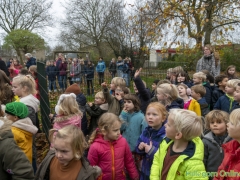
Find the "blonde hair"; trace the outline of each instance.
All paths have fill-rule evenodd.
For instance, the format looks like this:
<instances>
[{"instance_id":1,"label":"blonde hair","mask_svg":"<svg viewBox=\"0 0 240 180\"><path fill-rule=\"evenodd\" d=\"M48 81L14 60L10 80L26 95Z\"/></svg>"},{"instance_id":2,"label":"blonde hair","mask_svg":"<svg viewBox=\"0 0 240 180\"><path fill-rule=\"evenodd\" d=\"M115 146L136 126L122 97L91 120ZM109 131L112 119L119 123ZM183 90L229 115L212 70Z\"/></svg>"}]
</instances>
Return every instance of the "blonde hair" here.
<instances>
[{"instance_id":1,"label":"blonde hair","mask_svg":"<svg viewBox=\"0 0 240 180\"><path fill-rule=\"evenodd\" d=\"M211 53L213 53L213 49L214 50L212 46L209 44L205 44L207 45L203 46L209 49Z\"/></svg>"},{"instance_id":2,"label":"blonde hair","mask_svg":"<svg viewBox=\"0 0 240 180\"><path fill-rule=\"evenodd\" d=\"M173 71L175 74L179 74L180 72L184 72L184 68L183 70L182 66L177 66L173 68Z\"/></svg>"},{"instance_id":3,"label":"blonde hair","mask_svg":"<svg viewBox=\"0 0 240 180\"><path fill-rule=\"evenodd\" d=\"M232 80L228 80L226 86L233 87L231 88L237 89L235 88L239 85L237 84L240 83L240 80L238 79L230 79Z\"/></svg>"},{"instance_id":4,"label":"blonde hair","mask_svg":"<svg viewBox=\"0 0 240 180\"><path fill-rule=\"evenodd\" d=\"M219 110L213 110L209 112L205 117L205 127L206 129L210 129L210 125L211 121L215 120L213 119L220 120L224 121L224 122L226 125L229 121L229 114L227 112Z\"/></svg>"},{"instance_id":5,"label":"blonde hair","mask_svg":"<svg viewBox=\"0 0 240 180\"><path fill-rule=\"evenodd\" d=\"M157 92L163 93L163 94L167 96L167 99L171 101L171 102L177 99L179 96L178 90L176 86L172 84L164 83L162 84L160 84L157 88Z\"/></svg>"},{"instance_id":6,"label":"blonde hair","mask_svg":"<svg viewBox=\"0 0 240 180\"><path fill-rule=\"evenodd\" d=\"M189 141L198 136L200 136L203 130L202 124L202 120L200 116L197 116L195 112L189 110L181 109L171 109L169 114L173 116L172 121L173 119L174 125L174 126L178 132L182 133L182 138L185 140Z\"/></svg>"},{"instance_id":7,"label":"blonde hair","mask_svg":"<svg viewBox=\"0 0 240 180\"><path fill-rule=\"evenodd\" d=\"M59 114L67 116L67 115L76 114L80 114L82 117L82 113L79 109L79 107L75 97L71 96L66 97L68 98L62 98L64 99L60 102L59 107Z\"/></svg>"},{"instance_id":8,"label":"blonde hair","mask_svg":"<svg viewBox=\"0 0 240 180\"><path fill-rule=\"evenodd\" d=\"M32 65L29 67L29 71L31 71L35 73L37 72L37 66L36 65Z\"/></svg>"},{"instance_id":9,"label":"blonde hair","mask_svg":"<svg viewBox=\"0 0 240 180\"><path fill-rule=\"evenodd\" d=\"M98 128L95 130L94 130L89 139L88 143L91 144L93 143L95 139L98 134L102 134L102 131L104 131L108 132L115 122L117 121L122 124L122 122L118 116L112 113L107 113L109 112L102 114L98 121Z\"/></svg>"},{"instance_id":10,"label":"blonde hair","mask_svg":"<svg viewBox=\"0 0 240 180\"><path fill-rule=\"evenodd\" d=\"M64 139L62 140L67 140L67 142L69 142L73 152L75 159L80 159L83 155L85 150L88 146L84 136L81 130L77 127L73 125L68 125L59 130L53 129L52 128L49 132L49 138L52 142L53 141L57 138Z\"/></svg>"},{"instance_id":11,"label":"blonde hair","mask_svg":"<svg viewBox=\"0 0 240 180\"><path fill-rule=\"evenodd\" d=\"M36 84L34 78L30 75L19 75L15 77L14 76L13 81L17 83L22 87L27 87L26 93L34 95L37 93L36 88Z\"/></svg>"},{"instance_id":12,"label":"blonde hair","mask_svg":"<svg viewBox=\"0 0 240 180\"><path fill-rule=\"evenodd\" d=\"M196 72L198 73L194 73L193 76L194 77L195 76L197 78L201 78L203 83L204 82L206 81L206 74L202 72Z\"/></svg>"},{"instance_id":13,"label":"blonde hair","mask_svg":"<svg viewBox=\"0 0 240 180\"><path fill-rule=\"evenodd\" d=\"M146 115L148 110L151 106L152 107L157 111L157 113L161 114L163 119L166 119L168 115L168 111L166 110L165 106L158 102L152 102L154 103L150 103L147 108L146 111Z\"/></svg>"},{"instance_id":14,"label":"blonde hair","mask_svg":"<svg viewBox=\"0 0 240 180\"><path fill-rule=\"evenodd\" d=\"M111 84L113 84L117 87L118 86L122 87L126 87L126 81L121 77L115 77L111 80Z\"/></svg>"},{"instance_id":15,"label":"blonde hair","mask_svg":"<svg viewBox=\"0 0 240 180\"><path fill-rule=\"evenodd\" d=\"M102 91L100 91L95 94L95 98L99 98L103 100L105 100L104 95Z\"/></svg>"},{"instance_id":16,"label":"blonde hair","mask_svg":"<svg viewBox=\"0 0 240 180\"><path fill-rule=\"evenodd\" d=\"M240 124L240 108L238 108L234 110L230 113L229 119L234 126L239 126Z\"/></svg>"}]
</instances>

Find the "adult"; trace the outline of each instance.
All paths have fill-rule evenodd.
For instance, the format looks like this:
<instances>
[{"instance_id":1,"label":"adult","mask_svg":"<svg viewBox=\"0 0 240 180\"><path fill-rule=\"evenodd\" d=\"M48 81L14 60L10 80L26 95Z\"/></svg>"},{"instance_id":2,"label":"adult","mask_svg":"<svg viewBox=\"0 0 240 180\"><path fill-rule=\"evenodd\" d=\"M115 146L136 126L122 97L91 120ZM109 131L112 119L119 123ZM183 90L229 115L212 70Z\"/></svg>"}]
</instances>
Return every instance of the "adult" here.
<instances>
[{"instance_id":1,"label":"adult","mask_svg":"<svg viewBox=\"0 0 240 180\"><path fill-rule=\"evenodd\" d=\"M78 62L77 58L74 58L73 61L73 63L70 70L70 75L72 78L72 82L74 83L78 83L76 84L80 85L80 77L81 67L79 63Z\"/></svg>"},{"instance_id":2,"label":"adult","mask_svg":"<svg viewBox=\"0 0 240 180\"><path fill-rule=\"evenodd\" d=\"M68 64L67 59L66 61L64 57L63 56L61 63L60 65L59 63L59 70L58 68L59 72L59 82L58 82L60 87L60 91L62 92L66 90L67 86L67 74Z\"/></svg>"},{"instance_id":3,"label":"adult","mask_svg":"<svg viewBox=\"0 0 240 180\"><path fill-rule=\"evenodd\" d=\"M104 62L102 57L100 57L98 63L96 67L96 72L98 73L99 85L101 85L104 81L104 72L106 68L105 62Z\"/></svg>"},{"instance_id":4,"label":"adult","mask_svg":"<svg viewBox=\"0 0 240 180\"><path fill-rule=\"evenodd\" d=\"M196 72L199 72L203 70L208 70L210 74L214 77L216 76L215 65L215 60L213 52L213 47L212 49L211 45L207 44L206 46L205 44L204 50L204 54L202 58L198 60L196 68Z\"/></svg>"},{"instance_id":5,"label":"adult","mask_svg":"<svg viewBox=\"0 0 240 180\"><path fill-rule=\"evenodd\" d=\"M117 68L115 58L112 58L112 60L109 66L109 71L113 79L115 77L117 70Z\"/></svg>"},{"instance_id":6,"label":"adult","mask_svg":"<svg viewBox=\"0 0 240 180\"><path fill-rule=\"evenodd\" d=\"M56 72L58 83L60 87L60 92L61 90L61 85L60 85L62 82L60 74L60 66L62 63L63 60L64 62L64 57L62 53L59 53L57 58L56 56L56 66L57 72Z\"/></svg>"},{"instance_id":7,"label":"adult","mask_svg":"<svg viewBox=\"0 0 240 180\"><path fill-rule=\"evenodd\" d=\"M123 72L124 62L121 56L119 56L118 59L117 64L116 62L117 66L117 77L123 77Z\"/></svg>"},{"instance_id":8,"label":"adult","mask_svg":"<svg viewBox=\"0 0 240 180\"><path fill-rule=\"evenodd\" d=\"M10 74L7 67L5 63L0 56L0 70L4 71L7 76L11 75Z\"/></svg>"},{"instance_id":9,"label":"adult","mask_svg":"<svg viewBox=\"0 0 240 180\"><path fill-rule=\"evenodd\" d=\"M32 55L31 53L26 53L25 56L27 60L27 62L25 64L27 68L28 70L31 65L36 65L36 60Z\"/></svg>"},{"instance_id":10,"label":"adult","mask_svg":"<svg viewBox=\"0 0 240 180\"><path fill-rule=\"evenodd\" d=\"M219 52L214 52L215 64L215 76L221 75L220 74L220 67L221 69L220 62L220 57Z\"/></svg>"}]
</instances>

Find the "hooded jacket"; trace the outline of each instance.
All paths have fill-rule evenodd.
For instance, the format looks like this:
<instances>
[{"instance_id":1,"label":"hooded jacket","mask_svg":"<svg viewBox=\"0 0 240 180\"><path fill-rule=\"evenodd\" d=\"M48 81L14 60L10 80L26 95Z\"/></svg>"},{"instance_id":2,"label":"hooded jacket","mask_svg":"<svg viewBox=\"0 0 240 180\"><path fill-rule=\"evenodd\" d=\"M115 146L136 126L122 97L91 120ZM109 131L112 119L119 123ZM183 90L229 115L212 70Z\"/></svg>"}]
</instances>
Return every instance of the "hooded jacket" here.
<instances>
[{"instance_id":1,"label":"hooded jacket","mask_svg":"<svg viewBox=\"0 0 240 180\"><path fill-rule=\"evenodd\" d=\"M192 98L190 104L188 108L188 110L190 110L194 112L199 116L201 116L201 109L199 104L196 100Z\"/></svg>"},{"instance_id":2,"label":"hooded jacket","mask_svg":"<svg viewBox=\"0 0 240 180\"><path fill-rule=\"evenodd\" d=\"M74 125L80 128L81 128L81 123L82 115L80 114L70 114L72 115L64 116L56 116L54 120L54 124L53 127L54 129L58 129L58 130L63 128L64 127L68 125Z\"/></svg>"},{"instance_id":3,"label":"hooded jacket","mask_svg":"<svg viewBox=\"0 0 240 180\"><path fill-rule=\"evenodd\" d=\"M12 133L11 130L11 122L7 121L1 126L0 124L0 148L1 146L0 155L0 179L3 180L32 180L34 179L34 175L32 166L23 151L17 146Z\"/></svg>"},{"instance_id":4,"label":"hooded jacket","mask_svg":"<svg viewBox=\"0 0 240 180\"><path fill-rule=\"evenodd\" d=\"M212 93L212 102L213 108L219 98L224 95L226 94L220 89L218 88L220 87L216 86Z\"/></svg>"},{"instance_id":5,"label":"hooded jacket","mask_svg":"<svg viewBox=\"0 0 240 180\"><path fill-rule=\"evenodd\" d=\"M149 126L145 128L145 129L138 139L137 145L135 149L136 153L142 155L143 157L141 172L140 180L142 180L149 179L150 171L153 161L154 155L157 151L159 147L159 145L165 136L165 127L164 125L166 124L167 120L165 120L162 125L158 130L156 130ZM145 150L139 150L138 147L141 142L143 142L149 144L151 140L153 146L152 147L148 153L145 152Z\"/></svg>"},{"instance_id":6,"label":"hooded jacket","mask_svg":"<svg viewBox=\"0 0 240 180\"><path fill-rule=\"evenodd\" d=\"M17 121L12 124L12 132L14 136L14 139L17 144L23 151L26 155L30 162L32 162L32 147L33 135L37 133L38 130L36 126L35 127L29 117L22 119L21 119Z\"/></svg>"},{"instance_id":7,"label":"hooded jacket","mask_svg":"<svg viewBox=\"0 0 240 180\"><path fill-rule=\"evenodd\" d=\"M55 155L55 152L51 150L50 150L42 162L39 166L35 176L35 180L49 180L49 174L50 164L52 159ZM91 167L87 161L83 158L80 159L80 160L82 164L82 167L78 175L77 180L95 180L98 174L97 170L93 167Z\"/></svg>"},{"instance_id":8,"label":"hooded jacket","mask_svg":"<svg viewBox=\"0 0 240 180\"><path fill-rule=\"evenodd\" d=\"M213 54L208 55L210 56L204 56L200 59L198 60L196 68L196 72L198 72L204 70L208 70L210 74L214 77L216 77L215 63L215 59Z\"/></svg>"},{"instance_id":9,"label":"hooded jacket","mask_svg":"<svg viewBox=\"0 0 240 180\"><path fill-rule=\"evenodd\" d=\"M231 102L230 98L227 97L226 94L222 96L221 96L216 103L214 107L214 109L216 109L224 111L228 113L230 113L232 109L237 103L234 99L232 102L231 108L230 106Z\"/></svg>"},{"instance_id":10,"label":"hooded jacket","mask_svg":"<svg viewBox=\"0 0 240 180\"><path fill-rule=\"evenodd\" d=\"M224 157L224 153L221 146L214 138L214 136L212 132L211 131L205 135L202 140L204 144L204 161L205 167L207 172L216 172L222 161ZM223 138L222 144L224 144L230 141L231 139L228 135L224 140Z\"/></svg>"},{"instance_id":11,"label":"hooded jacket","mask_svg":"<svg viewBox=\"0 0 240 180\"><path fill-rule=\"evenodd\" d=\"M120 134L120 137L116 140L112 142L104 140L103 135L99 134L98 134L96 138L92 144L91 144L88 155L88 159L91 165L94 166L99 166L102 170L102 174L99 178L99 179L104 180L111 180L109 179L116 180L126 180L126 176L125 171L126 169L131 179L138 179L138 173L133 159L132 154L126 140Z\"/></svg>"},{"instance_id":12,"label":"hooded jacket","mask_svg":"<svg viewBox=\"0 0 240 180\"><path fill-rule=\"evenodd\" d=\"M179 109L183 109L184 105L184 101L180 98L175 99L177 100L172 101L172 103L171 104L166 106L166 110L169 111L171 110L169 109L175 109L173 108Z\"/></svg>"},{"instance_id":13,"label":"hooded jacket","mask_svg":"<svg viewBox=\"0 0 240 180\"><path fill-rule=\"evenodd\" d=\"M204 151L204 147L202 141L198 136L190 141L189 142L187 147L181 154L173 163L170 168L167 175L166 180L191 180L196 179L201 180L206 180L208 179L203 162ZM150 179L153 180L157 180L161 179L161 175L163 167L164 160L167 153L168 149L170 146L174 141L167 138L165 138L161 143L159 148L154 157L153 163L151 168ZM201 174L205 174L205 176L203 175Z\"/></svg>"}]
</instances>

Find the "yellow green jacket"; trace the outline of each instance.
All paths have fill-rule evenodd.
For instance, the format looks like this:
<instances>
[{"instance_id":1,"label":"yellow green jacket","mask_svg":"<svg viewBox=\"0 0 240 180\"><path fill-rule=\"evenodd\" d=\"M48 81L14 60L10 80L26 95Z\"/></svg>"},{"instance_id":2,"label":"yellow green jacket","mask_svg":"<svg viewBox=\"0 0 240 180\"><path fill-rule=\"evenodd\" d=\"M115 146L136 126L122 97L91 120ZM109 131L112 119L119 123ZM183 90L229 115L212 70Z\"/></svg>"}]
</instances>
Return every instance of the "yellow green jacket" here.
<instances>
[{"instance_id":1,"label":"yellow green jacket","mask_svg":"<svg viewBox=\"0 0 240 180\"><path fill-rule=\"evenodd\" d=\"M201 109L199 104L196 100L192 98L190 104L188 108L188 110L194 111L198 116L201 116Z\"/></svg>"},{"instance_id":2,"label":"yellow green jacket","mask_svg":"<svg viewBox=\"0 0 240 180\"><path fill-rule=\"evenodd\" d=\"M27 117L28 118L21 119L17 121L12 124L12 132L14 136L14 139L16 143L20 148L26 155L30 162L32 162L32 147L33 135L37 133L38 129L33 125L31 119Z\"/></svg>"},{"instance_id":3,"label":"yellow green jacket","mask_svg":"<svg viewBox=\"0 0 240 180\"><path fill-rule=\"evenodd\" d=\"M198 180L207 180L208 178L205 169L203 161L204 153L204 146L201 139L197 137L190 141L186 149L183 154L180 155L174 162L170 168L167 176L166 180L193 180L191 179ZM157 152L155 153L153 163L151 169L150 176L150 180L160 180L161 178L161 174L164 161L168 148L173 142L173 141L167 138L165 138L160 145L160 146Z\"/></svg>"}]
</instances>

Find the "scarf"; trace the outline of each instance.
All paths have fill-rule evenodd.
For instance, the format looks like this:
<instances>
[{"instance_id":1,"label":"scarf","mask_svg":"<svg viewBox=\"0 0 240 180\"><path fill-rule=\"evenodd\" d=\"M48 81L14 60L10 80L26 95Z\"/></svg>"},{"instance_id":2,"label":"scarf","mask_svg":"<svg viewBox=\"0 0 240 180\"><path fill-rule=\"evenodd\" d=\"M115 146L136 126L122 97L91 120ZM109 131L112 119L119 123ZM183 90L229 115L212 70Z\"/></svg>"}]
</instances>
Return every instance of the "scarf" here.
<instances>
[{"instance_id":1,"label":"scarf","mask_svg":"<svg viewBox=\"0 0 240 180\"><path fill-rule=\"evenodd\" d=\"M230 96L227 94L226 95L229 99L230 102L229 113L232 108L232 106L234 99L234 97Z\"/></svg>"}]
</instances>

